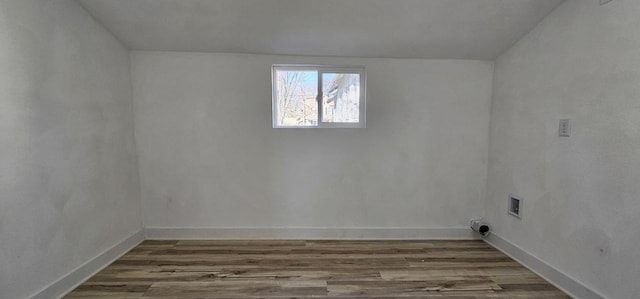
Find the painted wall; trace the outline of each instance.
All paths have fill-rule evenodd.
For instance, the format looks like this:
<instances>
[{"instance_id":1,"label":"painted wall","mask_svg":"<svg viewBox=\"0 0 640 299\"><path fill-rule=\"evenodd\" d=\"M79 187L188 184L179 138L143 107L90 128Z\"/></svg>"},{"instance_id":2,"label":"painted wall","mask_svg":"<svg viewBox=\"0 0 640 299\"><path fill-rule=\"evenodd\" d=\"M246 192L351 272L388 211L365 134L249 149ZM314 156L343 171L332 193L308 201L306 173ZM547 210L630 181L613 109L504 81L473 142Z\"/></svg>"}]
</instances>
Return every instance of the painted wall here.
<instances>
[{"instance_id":1,"label":"painted wall","mask_svg":"<svg viewBox=\"0 0 640 299\"><path fill-rule=\"evenodd\" d=\"M2 168L0 177L0 298L27 298L88 260L137 231L141 228L139 197L133 131L128 51L73 1L61 0L0 1L0 164Z\"/></svg>"},{"instance_id":2,"label":"painted wall","mask_svg":"<svg viewBox=\"0 0 640 299\"><path fill-rule=\"evenodd\" d=\"M520 42L497 60L491 123L491 139L487 195L487 217L497 234L610 298L640 298L640 216L640 183L640 29L640 0L617 0L600 7L597 1L569 0L560 6ZM509 192L525 197L522 221L507 215L507 200ZM571 118L573 125L571 138L558 138L558 122L560 118Z\"/></svg>"},{"instance_id":3,"label":"painted wall","mask_svg":"<svg viewBox=\"0 0 640 299\"><path fill-rule=\"evenodd\" d=\"M294 227L331 228L348 228L467 227L469 218L483 215L483 197L485 192L489 121L493 66L491 62L476 61L331 58L222 54L154 52L132 52L136 138L139 151L144 224L148 227L199 228L290 228ZM271 124L271 65L283 63L365 65L368 74L367 129L272 129Z\"/></svg>"}]
</instances>

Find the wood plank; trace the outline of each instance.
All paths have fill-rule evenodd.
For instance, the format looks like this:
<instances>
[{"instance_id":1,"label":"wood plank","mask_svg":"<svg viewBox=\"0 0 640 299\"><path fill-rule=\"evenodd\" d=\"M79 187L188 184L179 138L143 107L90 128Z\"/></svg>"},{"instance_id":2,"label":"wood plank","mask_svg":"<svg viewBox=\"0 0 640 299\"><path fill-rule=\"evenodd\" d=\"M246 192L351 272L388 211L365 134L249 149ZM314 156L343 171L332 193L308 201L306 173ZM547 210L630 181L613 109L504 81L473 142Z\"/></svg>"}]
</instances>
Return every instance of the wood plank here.
<instances>
[{"instance_id":1,"label":"wood plank","mask_svg":"<svg viewBox=\"0 0 640 299\"><path fill-rule=\"evenodd\" d=\"M560 291L510 258L481 241L464 241L450 240L436 241L414 240L391 241L279 240L192 240L145 241L70 293L65 298L103 299L108 298L193 298L227 299L236 298L426 298L470 299L513 298L570 298Z\"/></svg>"}]
</instances>

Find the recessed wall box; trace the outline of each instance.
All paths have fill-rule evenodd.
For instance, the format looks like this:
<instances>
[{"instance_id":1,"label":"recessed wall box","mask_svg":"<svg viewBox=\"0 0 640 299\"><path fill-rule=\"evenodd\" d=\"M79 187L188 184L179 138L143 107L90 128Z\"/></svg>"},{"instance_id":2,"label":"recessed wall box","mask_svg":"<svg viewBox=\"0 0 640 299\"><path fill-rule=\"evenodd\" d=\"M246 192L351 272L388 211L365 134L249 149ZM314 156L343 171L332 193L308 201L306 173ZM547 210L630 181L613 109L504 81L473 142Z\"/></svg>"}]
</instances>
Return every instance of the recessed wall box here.
<instances>
[{"instance_id":1,"label":"recessed wall box","mask_svg":"<svg viewBox=\"0 0 640 299\"><path fill-rule=\"evenodd\" d=\"M509 195L508 212L509 214L520 219L522 218L522 209L523 199L520 197L511 194Z\"/></svg>"}]
</instances>

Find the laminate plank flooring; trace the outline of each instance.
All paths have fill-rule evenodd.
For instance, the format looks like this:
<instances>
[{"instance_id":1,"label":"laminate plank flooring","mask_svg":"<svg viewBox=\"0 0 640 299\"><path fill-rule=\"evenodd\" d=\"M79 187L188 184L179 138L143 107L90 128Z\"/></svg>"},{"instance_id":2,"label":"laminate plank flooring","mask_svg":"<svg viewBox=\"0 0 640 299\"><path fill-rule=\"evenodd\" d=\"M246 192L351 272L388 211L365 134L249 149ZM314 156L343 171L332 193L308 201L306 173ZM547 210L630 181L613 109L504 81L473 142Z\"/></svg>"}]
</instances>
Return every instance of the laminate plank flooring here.
<instances>
[{"instance_id":1,"label":"laminate plank flooring","mask_svg":"<svg viewBox=\"0 0 640 299\"><path fill-rule=\"evenodd\" d=\"M65 296L70 299L139 298L173 299L292 298L426 298L461 299L518 298L570 298L566 294L502 253L481 241L376 241L232 240L187 240L183 241L145 241Z\"/></svg>"}]
</instances>

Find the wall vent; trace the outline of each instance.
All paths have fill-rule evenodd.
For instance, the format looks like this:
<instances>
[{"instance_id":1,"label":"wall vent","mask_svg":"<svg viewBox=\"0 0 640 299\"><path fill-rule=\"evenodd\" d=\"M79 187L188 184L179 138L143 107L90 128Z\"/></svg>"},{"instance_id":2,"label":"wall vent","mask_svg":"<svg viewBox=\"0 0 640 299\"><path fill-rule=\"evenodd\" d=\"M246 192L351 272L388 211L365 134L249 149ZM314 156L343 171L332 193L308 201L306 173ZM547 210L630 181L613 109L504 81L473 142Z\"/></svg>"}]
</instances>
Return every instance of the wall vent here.
<instances>
[{"instance_id":1,"label":"wall vent","mask_svg":"<svg viewBox=\"0 0 640 299\"><path fill-rule=\"evenodd\" d=\"M523 199L520 197L510 194L509 197L508 210L509 214L520 219L522 218L522 209Z\"/></svg>"}]
</instances>

